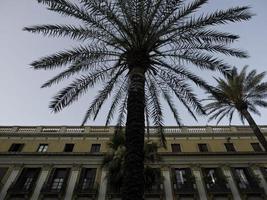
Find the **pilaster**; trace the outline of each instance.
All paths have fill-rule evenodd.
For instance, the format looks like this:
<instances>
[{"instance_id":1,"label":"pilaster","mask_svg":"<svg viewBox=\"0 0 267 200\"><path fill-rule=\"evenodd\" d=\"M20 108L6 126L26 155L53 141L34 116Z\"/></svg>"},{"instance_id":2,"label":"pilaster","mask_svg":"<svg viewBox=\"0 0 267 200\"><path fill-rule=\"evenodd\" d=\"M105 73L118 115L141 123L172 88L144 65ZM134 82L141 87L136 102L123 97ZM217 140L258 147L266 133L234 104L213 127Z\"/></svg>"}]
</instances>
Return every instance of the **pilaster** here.
<instances>
[{"instance_id":1,"label":"pilaster","mask_svg":"<svg viewBox=\"0 0 267 200\"><path fill-rule=\"evenodd\" d=\"M250 167L252 168L252 169L256 176L258 177L260 182L259 181L260 187L262 187L264 189L266 196L267 194L267 182L264 177L261 171L259 166L255 165Z\"/></svg>"},{"instance_id":2,"label":"pilaster","mask_svg":"<svg viewBox=\"0 0 267 200\"><path fill-rule=\"evenodd\" d=\"M165 199L168 200L173 200L173 196L172 189L171 180L170 171L169 167L165 167L163 168L162 169L162 174L164 178L164 182L163 182L165 194Z\"/></svg>"},{"instance_id":3,"label":"pilaster","mask_svg":"<svg viewBox=\"0 0 267 200\"><path fill-rule=\"evenodd\" d=\"M8 178L1 191L0 196L0 200L4 200L5 197L9 188L16 179L19 173L23 166L24 165L14 165L12 170Z\"/></svg>"},{"instance_id":4,"label":"pilaster","mask_svg":"<svg viewBox=\"0 0 267 200\"><path fill-rule=\"evenodd\" d=\"M100 181L100 186L98 196L98 200L105 200L107 188L107 177L106 179L107 172L106 170L102 168L101 176Z\"/></svg>"},{"instance_id":5,"label":"pilaster","mask_svg":"<svg viewBox=\"0 0 267 200\"><path fill-rule=\"evenodd\" d=\"M222 170L224 174L227 178L227 180L229 184L230 188L232 192L233 198L235 200L241 200L241 196L240 195L238 189L236 185L233 177L231 173L230 167L228 166L224 166L223 165Z\"/></svg>"},{"instance_id":6,"label":"pilaster","mask_svg":"<svg viewBox=\"0 0 267 200\"><path fill-rule=\"evenodd\" d=\"M47 165L43 166L43 167L41 171L41 173L36 183L36 187L35 188L32 197L31 195L31 200L37 200L40 194L41 188L42 190L43 185L45 182L48 176L50 169L51 171L52 165Z\"/></svg>"},{"instance_id":7,"label":"pilaster","mask_svg":"<svg viewBox=\"0 0 267 200\"><path fill-rule=\"evenodd\" d=\"M68 183L66 192L65 196L65 200L71 200L73 195L73 192L75 187L79 172L80 168L80 165L73 165L72 169Z\"/></svg>"},{"instance_id":8,"label":"pilaster","mask_svg":"<svg viewBox=\"0 0 267 200\"><path fill-rule=\"evenodd\" d=\"M201 174L201 170L199 166L194 166L190 169L192 169L193 174L195 177L196 185L198 190L199 196L200 199L202 200L206 200L208 199L207 196L204 186L204 182L203 182Z\"/></svg>"}]
</instances>

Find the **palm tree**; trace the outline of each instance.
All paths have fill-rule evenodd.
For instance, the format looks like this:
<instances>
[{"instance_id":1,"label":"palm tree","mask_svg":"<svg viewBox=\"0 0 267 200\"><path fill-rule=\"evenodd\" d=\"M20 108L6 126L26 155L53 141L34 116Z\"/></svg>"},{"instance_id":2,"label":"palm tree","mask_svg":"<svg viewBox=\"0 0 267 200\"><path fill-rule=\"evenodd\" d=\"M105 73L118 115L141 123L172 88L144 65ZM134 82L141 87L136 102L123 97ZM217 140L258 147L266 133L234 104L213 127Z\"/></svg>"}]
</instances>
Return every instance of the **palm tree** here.
<instances>
[{"instance_id":1,"label":"palm tree","mask_svg":"<svg viewBox=\"0 0 267 200\"><path fill-rule=\"evenodd\" d=\"M243 124L244 124L244 118L246 119L254 133L266 151L267 151L267 143L265 138L250 113L260 115L260 113L256 107L267 107L267 101L265 100L267 96L267 82L262 82L266 72L264 72L257 74L256 70L252 70L247 75L247 66L245 66L239 74L236 68L233 69L230 75L225 78L225 80L221 78L216 79L217 85L214 90L206 100L211 101L205 106L207 114L211 114L209 120L217 119L217 125L223 118L228 117L229 119L229 123L231 123L235 111L237 111Z\"/></svg>"},{"instance_id":2,"label":"palm tree","mask_svg":"<svg viewBox=\"0 0 267 200\"><path fill-rule=\"evenodd\" d=\"M109 148L107 152L104 157L103 163L103 167L107 169L108 173L107 174L107 179L109 180L109 184L110 192L114 192L120 194L120 190L123 183L124 167L124 162L126 153L125 142L125 135L122 131L121 133L114 134L108 144ZM156 143L146 140L144 147L144 156L146 165L144 169L145 191L151 190L153 186L159 186L163 178L162 178L161 174L160 169L150 167L149 164L154 163L160 160L160 156L157 154L158 146ZM156 191L159 192L161 191Z\"/></svg>"},{"instance_id":3,"label":"palm tree","mask_svg":"<svg viewBox=\"0 0 267 200\"><path fill-rule=\"evenodd\" d=\"M176 121L180 126L180 118L174 102L174 98L180 101L195 119L195 113L205 113L201 105L189 84L193 83L202 88L209 88L208 84L200 77L191 72L194 66L202 69L221 72L227 75L230 66L214 55L218 53L242 58L247 56L246 52L230 48L230 44L238 39L238 35L214 30L212 26L248 20L252 17L248 7L237 7L214 12L210 14L195 15L194 13L202 6L207 3L207 0L197 0L191 1L175 0L77 0L73 3L67 0L37 0L47 6L49 10L64 16L75 18L82 23L78 25L40 25L23 28L27 31L55 37L67 37L81 42L80 46L59 52L42 58L32 63L33 68L37 70L51 70L63 68L62 72L46 82L42 87L49 87L71 77L79 76L70 85L58 92L51 102L50 107L54 112L58 112L75 102L91 88L100 83L104 86L90 104L87 110L82 124L84 125L89 118L95 119L107 98L112 94L111 106L107 115L106 126L110 123L116 113L118 117L118 125L122 125L126 122L126 150L123 200L143 199L144 189L144 159L143 155L145 123L149 126L153 122L162 136L163 117L162 104L160 100L161 95L166 101Z\"/></svg>"}]
</instances>

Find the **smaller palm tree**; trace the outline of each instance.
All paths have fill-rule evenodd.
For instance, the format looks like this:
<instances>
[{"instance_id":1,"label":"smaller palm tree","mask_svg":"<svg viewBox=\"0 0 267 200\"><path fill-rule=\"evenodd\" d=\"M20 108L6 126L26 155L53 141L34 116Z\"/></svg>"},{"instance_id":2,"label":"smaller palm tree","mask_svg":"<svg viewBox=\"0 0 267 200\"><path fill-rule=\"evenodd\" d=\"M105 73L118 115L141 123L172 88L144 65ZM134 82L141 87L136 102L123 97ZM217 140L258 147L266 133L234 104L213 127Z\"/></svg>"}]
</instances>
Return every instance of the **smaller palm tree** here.
<instances>
[{"instance_id":1,"label":"smaller palm tree","mask_svg":"<svg viewBox=\"0 0 267 200\"><path fill-rule=\"evenodd\" d=\"M109 181L111 191L116 193L120 193L120 191L122 184L124 173L124 162L126 153L125 142L125 133L118 131L120 132L115 133L108 144L109 150L105 155L103 162L103 167L107 169L108 172L107 177ZM150 166L146 165L144 169L145 189L148 193L155 185L160 185L162 179L160 169L152 168ZM156 143L150 141L146 141L144 147L144 159L146 163L153 163L160 160L160 158L157 152L158 147Z\"/></svg>"},{"instance_id":2,"label":"smaller palm tree","mask_svg":"<svg viewBox=\"0 0 267 200\"><path fill-rule=\"evenodd\" d=\"M210 96L206 100L210 102L205 106L206 113L210 115L209 121L212 120L217 119L217 125L223 118L228 117L229 119L229 123L231 123L235 111L237 111L243 124L244 124L244 119L246 119L253 131L264 148L267 152L267 144L266 140L264 136L255 122L250 113L260 115L259 110L255 107L267 107L267 101L265 100L267 96L267 82L262 82L266 72L264 72L257 74L256 70L252 70L247 75L247 66L245 66L239 74L235 67L231 72L231 74L224 79L220 78L216 79L217 85L212 92L209 92Z\"/></svg>"}]
</instances>

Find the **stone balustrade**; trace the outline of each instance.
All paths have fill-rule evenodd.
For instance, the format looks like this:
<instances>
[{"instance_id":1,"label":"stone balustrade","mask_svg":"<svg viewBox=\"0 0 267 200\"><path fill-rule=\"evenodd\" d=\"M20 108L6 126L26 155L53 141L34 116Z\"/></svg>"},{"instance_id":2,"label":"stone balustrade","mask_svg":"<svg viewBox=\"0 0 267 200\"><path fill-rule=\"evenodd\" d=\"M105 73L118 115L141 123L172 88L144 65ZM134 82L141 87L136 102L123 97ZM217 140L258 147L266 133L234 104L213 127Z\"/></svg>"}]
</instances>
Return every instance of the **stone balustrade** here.
<instances>
[{"instance_id":1,"label":"stone balustrade","mask_svg":"<svg viewBox=\"0 0 267 200\"><path fill-rule=\"evenodd\" d=\"M16 126L0 126L0 134L12 133L33 134L47 133L51 134L55 133L74 134L101 134L114 133L116 127L112 126L104 127L106 126L82 126L84 127L78 126L20 126L22 127ZM164 126L162 131L166 134L205 134L236 133L240 134L244 133L253 133L249 126L184 126L180 127L176 126ZM156 134L158 131L158 127L149 127L149 134ZM267 126L260 126L260 128L263 133L267 133ZM148 133L147 129L145 129L145 132Z\"/></svg>"}]
</instances>

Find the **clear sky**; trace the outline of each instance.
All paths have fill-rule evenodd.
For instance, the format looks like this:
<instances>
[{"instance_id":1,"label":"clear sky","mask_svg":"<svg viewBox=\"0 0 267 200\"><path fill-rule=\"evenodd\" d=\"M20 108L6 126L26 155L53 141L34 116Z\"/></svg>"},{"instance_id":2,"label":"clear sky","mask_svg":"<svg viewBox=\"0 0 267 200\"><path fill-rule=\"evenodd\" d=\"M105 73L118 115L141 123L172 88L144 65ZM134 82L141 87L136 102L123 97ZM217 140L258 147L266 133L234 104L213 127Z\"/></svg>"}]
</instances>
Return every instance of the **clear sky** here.
<instances>
[{"instance_id":1,"label":"clear sky","mask_svg":"<svg viewBox=\"0 0 267 200\"><path fill-rule=\"evenodd\" d=\"M22 27L39 24L56 24L66 23L70 24L77 23L69 18L64 18L45 9L44 5L38 4L36 0L0 0L0 91L1 95L0 102L0 125L80 125L87 107L97 90L92 90L83 98L78 102L69 107L60 113L54 114L48 109L48 105L51 98L61 87L65 86L66 82L58 86L47 89L40 89L41 84L52 76L55 72L34 71L28 64L41 57L76 45L70 39L54 39L41 36L22 31ZM219 26L225 31L241 35L241 38L234 46L248 51L250 58L246 59L227 58L226 61L239 67L249 65L251 69L255 68L260 72L267 70L267 56L266 52L267 42L267 0L210 0L210 3L201 9L200 12L210 12L214 10L236 6L247 5L251 6L252 12L256 14L249 22L238 23L224 26ZM185 125L207 125L207 118L200 117L197 123L181 108L180 110L181 116ZM88 125L104 125L103 115L109 107L104 107L97 120L88 122ZM255 116L255 119L258 124L267 124L267 109L261 109L262 117ZM165 125L175 125L174 119L169 118L170 114L166 111ZM238 118L234 118L233 124L241 124ZM203 72L199 75L210 78L207 73ZM210 122L209 125L215 124L215 122ZM221 124L227 124L226 120ZM199 91L200 96L204 95Z\"/></svg>"}]
</instances>

